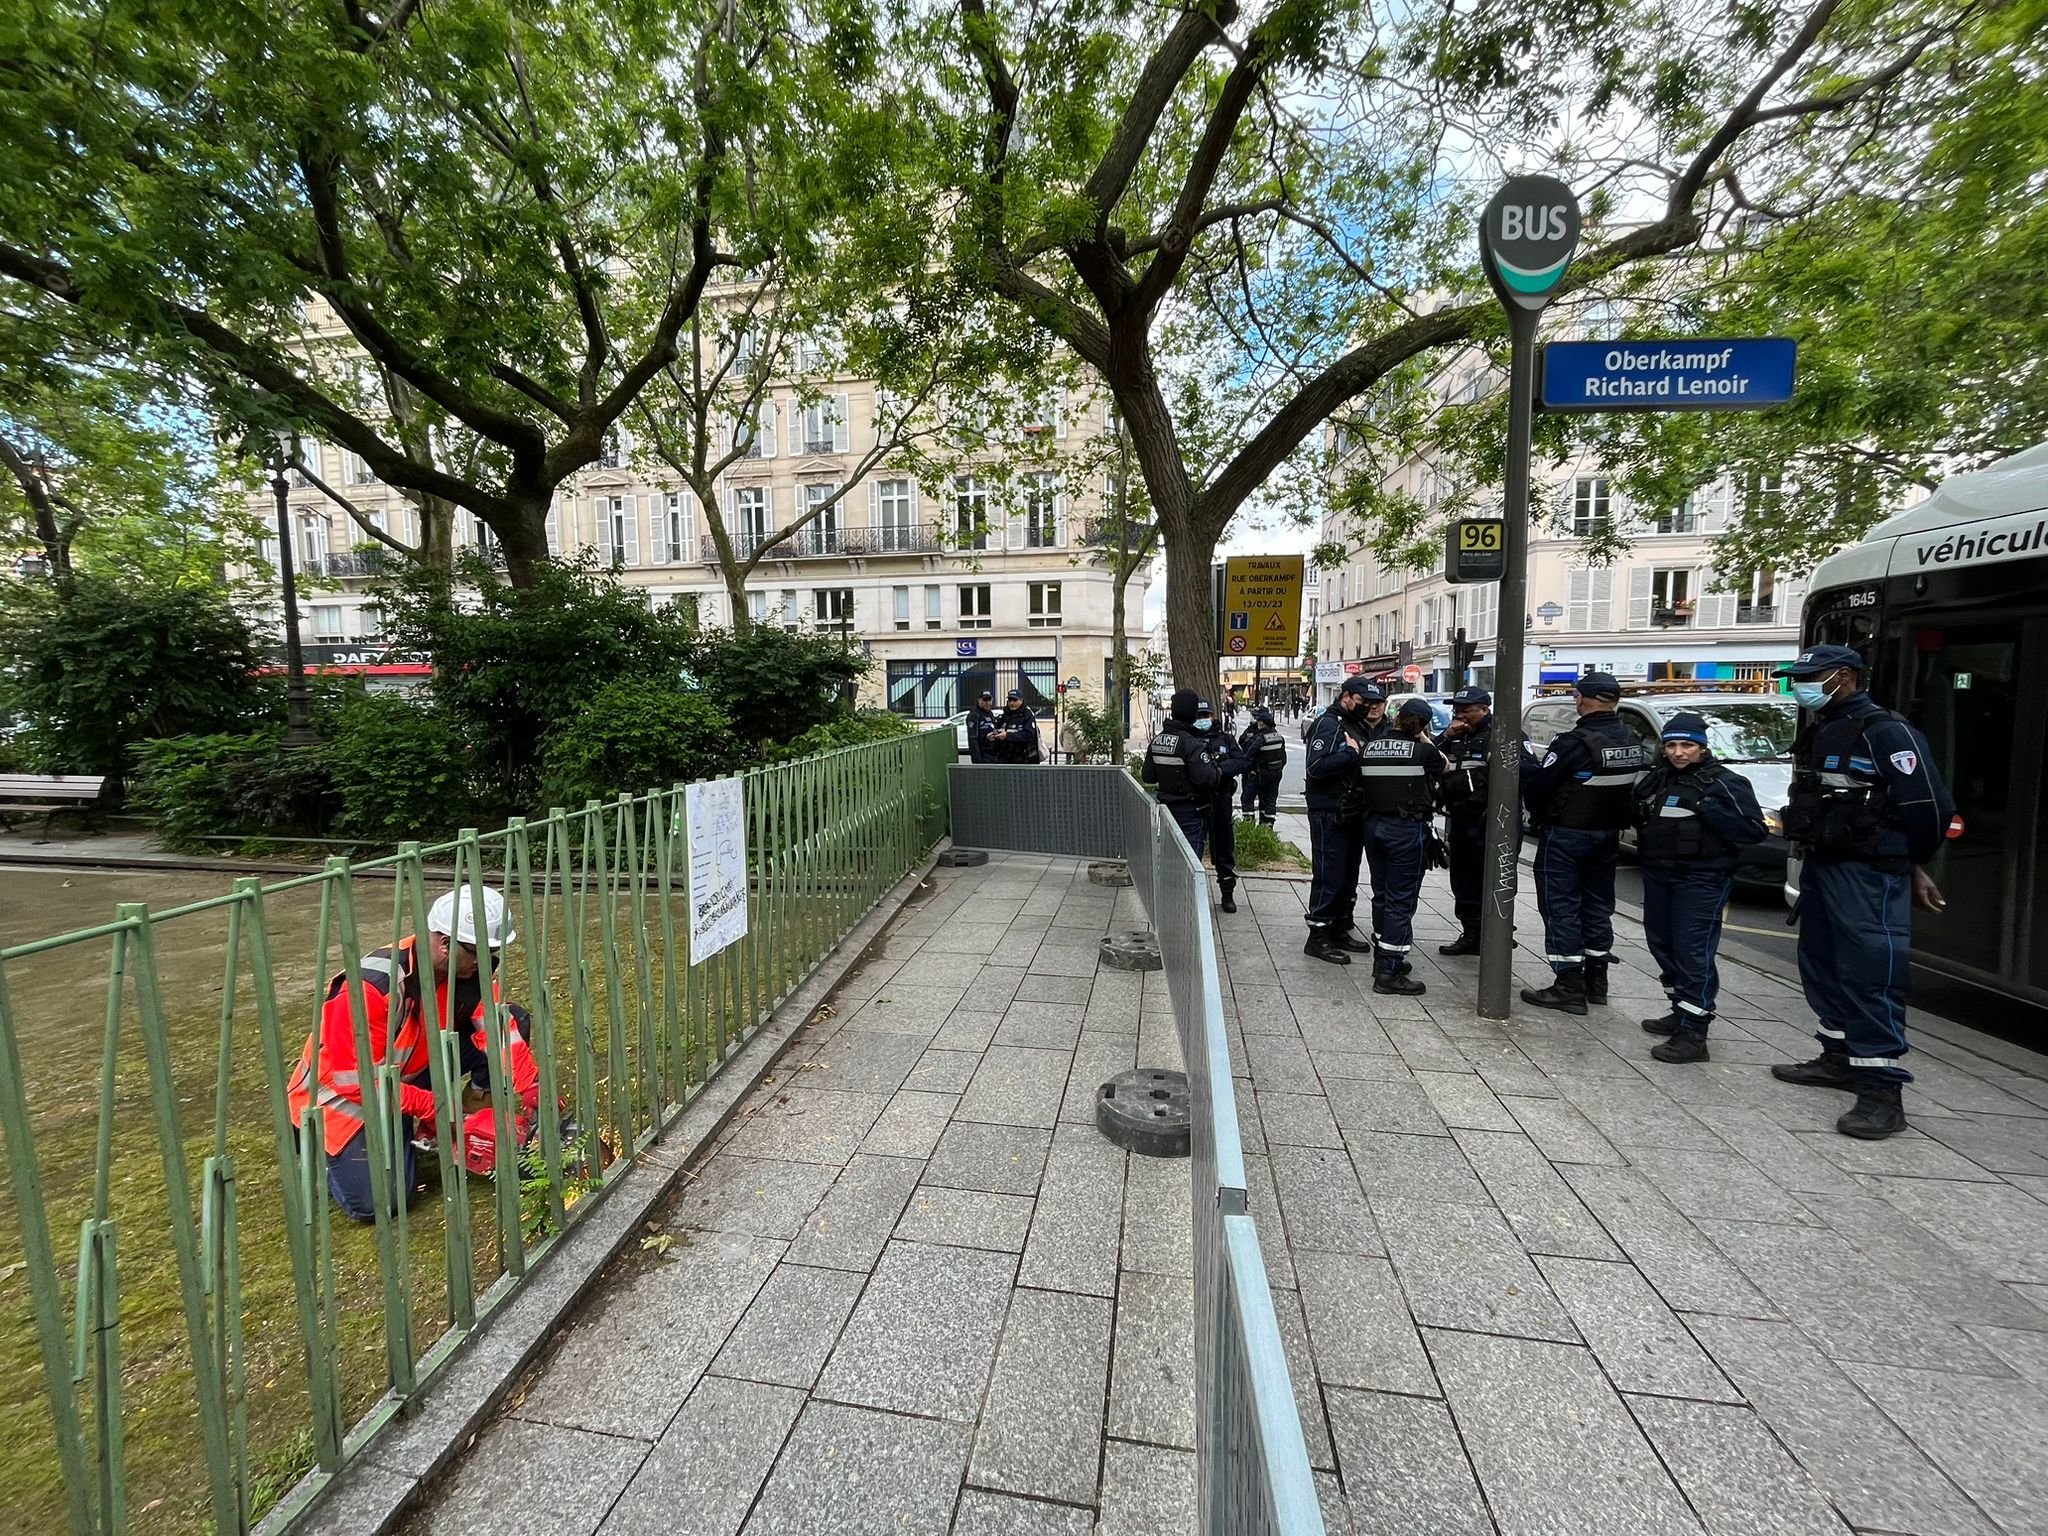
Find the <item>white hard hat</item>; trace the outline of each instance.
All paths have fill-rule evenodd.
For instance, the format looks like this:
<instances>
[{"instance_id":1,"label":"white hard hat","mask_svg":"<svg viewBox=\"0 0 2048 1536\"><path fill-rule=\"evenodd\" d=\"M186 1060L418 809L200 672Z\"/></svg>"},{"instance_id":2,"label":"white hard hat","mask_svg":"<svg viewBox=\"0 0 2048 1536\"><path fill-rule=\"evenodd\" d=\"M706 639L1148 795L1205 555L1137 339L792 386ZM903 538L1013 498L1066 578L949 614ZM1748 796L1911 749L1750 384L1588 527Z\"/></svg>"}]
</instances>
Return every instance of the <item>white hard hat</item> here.
<instances>
[{"instance_id":1,"label":"white hard hat","mask_svg":"<svg viewBox=\"0 0 2048 1536\"><path fill-rule=\"evenodd\" d=\"M453 937L457 943L471 944L475 942L474 899L468 889L441 894L435 901L429 911L428 928L432 932ZM490 949L496 950L516 939L516 933L509 923L506 902L498 891L484 889L482 896Z\"/></svg>"}]
</instances>

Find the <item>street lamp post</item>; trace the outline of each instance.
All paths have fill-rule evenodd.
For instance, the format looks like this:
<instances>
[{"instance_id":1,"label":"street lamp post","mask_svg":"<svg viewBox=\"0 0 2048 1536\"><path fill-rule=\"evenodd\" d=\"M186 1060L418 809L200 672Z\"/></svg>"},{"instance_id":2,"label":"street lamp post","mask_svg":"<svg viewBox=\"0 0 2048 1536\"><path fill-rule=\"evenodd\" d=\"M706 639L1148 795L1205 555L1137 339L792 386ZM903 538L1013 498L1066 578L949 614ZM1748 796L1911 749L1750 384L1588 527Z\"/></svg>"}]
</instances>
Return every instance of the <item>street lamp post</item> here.
<instances>
[{"instance_id":1,"label":"street lamp post","mask_svg":"<svg viewBox=\"0 0 2048 1536\"><path fill-rule=\"evenodd\" d=\"M314 744L318 739L311 725L310 704L300 637L288 495L290 487L288 468L294 456L289 436L280 435L272 480L279 551L278 572L281 586L287 681L287 729L281 745L290 750Z\"/></svg>"}]
</instances>

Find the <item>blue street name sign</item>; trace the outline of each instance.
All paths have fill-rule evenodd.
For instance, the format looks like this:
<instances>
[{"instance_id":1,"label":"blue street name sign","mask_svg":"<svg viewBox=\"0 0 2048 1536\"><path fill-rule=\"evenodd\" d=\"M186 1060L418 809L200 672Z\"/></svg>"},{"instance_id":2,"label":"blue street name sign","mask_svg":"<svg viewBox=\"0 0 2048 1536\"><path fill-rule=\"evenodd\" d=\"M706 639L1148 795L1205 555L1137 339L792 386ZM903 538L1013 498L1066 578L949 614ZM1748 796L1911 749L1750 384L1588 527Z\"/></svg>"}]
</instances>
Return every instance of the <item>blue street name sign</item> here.
<instances>
[{"instance_id":1,"label":"blue street name sign","mask_svg":"<svg viewBox=\"0 0 2048 1536\"><path fill-rule=\"evenodd\" d=\"M1788 338L1552 342L1542 350L1540 408L1547 411L1656 411L1761 409L1787 403L1793 391L1797 342Z\"/></svg>"}]
</instances>

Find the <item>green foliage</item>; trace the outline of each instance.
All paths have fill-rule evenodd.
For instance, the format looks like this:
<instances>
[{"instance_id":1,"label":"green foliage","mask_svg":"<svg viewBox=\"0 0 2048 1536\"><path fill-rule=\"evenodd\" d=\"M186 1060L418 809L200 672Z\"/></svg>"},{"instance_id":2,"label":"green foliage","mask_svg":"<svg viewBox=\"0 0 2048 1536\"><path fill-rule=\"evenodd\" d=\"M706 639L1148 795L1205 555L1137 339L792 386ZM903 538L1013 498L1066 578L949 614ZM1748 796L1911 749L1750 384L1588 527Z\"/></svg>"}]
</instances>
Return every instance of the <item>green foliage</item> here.
<instances>
[{"instance_id":1,"label":"green foliage","mask_svg":"<svg viewBox=\"0 0 2048 1536\"><path fill-rule=\"evenodd\" d=\"M41 585L15 587L0 614L0 712L13 712L30 725L23 754L41 770L107 775L117 796L133 744L156 737L245 731L276 711L277 691L254 674L263 661L249 625L219 588L155 586L82 572L68 596Z\"/></svg>"},{"instance_id":2,"label":"green foliage","mask_svg":"<svg viewBox=\"0 0 2048 1536\"><path fill-rule=\"evenodd\" d=\"M899 737L913 733L918 728L893 711L865 709L851 715L814 726L784 744L768 746L763 754L763 762L773 763Z\"/></svg>"},{"instance_id":3,"label":"green foliage","mask_svg":"<svg viewBox=\"0 0 2048 1536\"><path fill-rule=\"evenodd\" d=\"M334 827L347 836L374 842L439 839L481 819L474 788L474 757L463 736L443 713L410 697L376 693L351 699L338 711L331 737L320 750L341 806Z\"/></svg>"},{"instance_id":4,"label":"green foliage","mask_svg":"<svg viewBox=\"0 0 2048 1536\"><path fill-rule=\"evenodd\" d=\"M137 743L133 807L155 818L157 839L166 849L189 852L221 852L211 837L276 835L319 836L329 829L338 806L324 751L317 747L288 752L280 750L281 729L275 727L251 733L171 736Z\"/></svg>"},{"instance_id":5,"label":"green foliage","mask_svg":"<svg viewBox=\"0 0 2048 1536\"><path fill-rule=\"evenodd\" d=\"M1254 869L1299 869L1308 867L1308 862L1295 845L1280 837L1274 828L1252 820L1238 819L1235 823L1235 851L1238 868Z\"/></svg>"},{"instance_id":6,"label":"green foliage","mask_svg":"<svg viewBox=\"0 0 2048 1536\"><path fill-rule=\"evenodd\" d=\"M713 699L670 682L651 679L626 679L606 685L572 721L553 732L548 741L545 792L546 804L576 808L593 798L608 800L622 791L637 792L716 775L735 767L737 756L729 717Z\"/></svg>"},{"instance_id":7,"label":"green foliage","mask_svg":"<svg viewBox=\"0 0 2048 1536\"><path fill-rule=\"evenodd\" d=\"M1084 693L1070 690L1063 699L1065 730L1071 739L1072 748L1086 757L1108 760L1121 744L1122 732L1114 711L1099 706Z\"/></svg>"},{"instance_id":8,"label":"green foliage","mask_svg":"<svg viewBox=\"0 0 2048 1536\"><path fill-rule=\"evenodd\" d=\"M457 602L447 575L425 570L404 571L379 587L389 636L397 650L432 657L436 666L429 689L435 708L470 753L485 804L495 814L517 813L540 805L547 737L582 713L603 689L614 682L642 680L674 684L701 647L682 613L649 607L644 595L621 587L587 565L544 561L535 566L530 586L515 588L497 573L474 561L459 574L477 593L474 601Z\"/></svg>"},{"instance_id":9,"label":"green foliage","mask_svg":"<svg viewBox=\"0 0 2048 1536\"><path fill-rule=\"evenodd\" d=\"M720 629L695 635L685 651L689 680L722 705L747 748L760 752L795 740L812 727L846 713L854 683L870 668L867 657L829 637L787 632L771 625L757 625L740 634Z\"/></svg>"}]
</instances>

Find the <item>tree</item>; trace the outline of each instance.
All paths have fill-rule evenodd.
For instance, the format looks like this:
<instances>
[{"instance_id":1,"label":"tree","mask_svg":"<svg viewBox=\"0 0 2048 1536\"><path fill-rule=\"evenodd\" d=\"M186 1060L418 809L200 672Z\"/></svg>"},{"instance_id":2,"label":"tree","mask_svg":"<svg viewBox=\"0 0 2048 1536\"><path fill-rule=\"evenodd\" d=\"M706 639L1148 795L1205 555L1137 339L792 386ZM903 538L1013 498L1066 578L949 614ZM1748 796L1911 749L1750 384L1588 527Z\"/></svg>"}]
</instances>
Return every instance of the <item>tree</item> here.
<instances>
[{"instance_id":1,"label":"tree","mask_svg":"<svg viewBox=\"0 0 2048 1536\"><path fill-rule=\"evenodd\" d=\"M1214 688L1208 573L1216 543L1236 512L1335 415L1414 360L1502 328L1477 279L1472 219L1500 164L1561 164L1584 192L1590 227L1568 284L1585 288L1651 259L1720 239L1734 216L1804 188L1825 208L1865 171L1867 146L1910 124L1944 77L1973 78L2003 40L1990 2L1873 7L1821 0L1793 10L1767 4L1610 5L1563 11L1524 0L1471 8L1372 6L1368 0L1290 0L1243 15L1232 0L1155 20L1137 6L1064 3L1012 13L964 0L912 22L906 47L931 60L924 129L935 169L958 192L950 229L955 264L1065 342L1106 383L1123 417L1169 553L1167 610L1177 682Z\"/></svg>"},{"instance_id":2,"label":"tree","mask_svg":"<svg viewBox=\"0 0 2048 1536\"><path fill-rule=\"evenodd\" d=\"M291 427L339 444L430 512L443 504L471 511L498 535L512 582L525 585L546 555L546 520L557 486L598 457L642 390L672 361L713 273L766 260L813 261L834 207L863 196L884 127L883 104L861 90L876 60L864 11L841 0L815 0L799 15L776 0L656 0L624 7L587 0L401 0L372 10L353 0L164 8L132 0L56 0L16 35L0 129L9 175L0 190L0 292L68 308L106 344L204 381L219 412L257 428Z\"/></svg>"}]
</instances>

